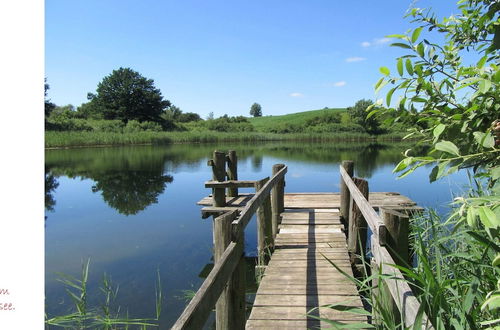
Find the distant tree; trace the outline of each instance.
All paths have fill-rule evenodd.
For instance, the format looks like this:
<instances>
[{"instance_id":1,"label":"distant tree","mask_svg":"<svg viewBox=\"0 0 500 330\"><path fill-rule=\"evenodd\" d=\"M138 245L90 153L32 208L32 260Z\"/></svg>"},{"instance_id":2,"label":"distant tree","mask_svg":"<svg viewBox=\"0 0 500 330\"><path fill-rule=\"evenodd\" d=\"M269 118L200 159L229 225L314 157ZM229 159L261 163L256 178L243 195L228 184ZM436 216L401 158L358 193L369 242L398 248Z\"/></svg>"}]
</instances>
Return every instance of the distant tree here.
<instances>
[{"instance_id":1,"label":"distant tree","mask_svg":"<svg viewBox=\"0 0 500 330\"><path fill-rule=\"evenodd\" d=\"M44 91L45 105L44 103L45 116L49 116L52 111L57 106L53 103L49 101L51 100L47 98L48 94L48 91L50 88L49 84L47 82L47 78L45 78L44 83Z\"/></svg>"},{"instance_id":2,"label":"distant tree","mask_svg":"<svg viewBox=\"0 0 500 330\"><path fill-rule=\"evenodd\" d=\"M253 103L250 110L250 115L254 117L261 117L262 115L262 109L260 104L256 103Z\"/></svg>"},{"instance_id":3,"label":"distant tree","mask_svg":"<svg viewBox=\"0 0 500 330\"><path fill-rule=\"evenodd\" d=\"M373 101L364 99L360 99L362 100L357 101L353 107L348 107L348 112L353 122L360 125L369 133L377 133L380 128L380 124L374 116L367 118L368 113L366 110L369 106L373 104Z\"/></svg>"},{"instance_id":4,"label":"distant tree","mask_svg":"<svg viewBox=\"0 0 500 330\"><path fill-rule=\"evenodd\" d=\"M159 89L155 88L153 80L145 78L139 73L129 68L119 68L106 77L99 83L95 94L89 93L88 97L90 101L88 105L81 110L87 112L89 116L100 117L104 119L119 119L125 122L132 120L161 122L160 115L171 105L170 101L164 99Z\"/></svg>"},{"instance_id":5,"label":"distant tree","mask_svg":"<svg viewBox=\"0 0 500 330\"><path fill-rule=\"evenodd\" d=\"M211 113L210 111L207 117L207 120L213 120L214 118L214 114L211 110Z\"/></svg>"}]
</instances>

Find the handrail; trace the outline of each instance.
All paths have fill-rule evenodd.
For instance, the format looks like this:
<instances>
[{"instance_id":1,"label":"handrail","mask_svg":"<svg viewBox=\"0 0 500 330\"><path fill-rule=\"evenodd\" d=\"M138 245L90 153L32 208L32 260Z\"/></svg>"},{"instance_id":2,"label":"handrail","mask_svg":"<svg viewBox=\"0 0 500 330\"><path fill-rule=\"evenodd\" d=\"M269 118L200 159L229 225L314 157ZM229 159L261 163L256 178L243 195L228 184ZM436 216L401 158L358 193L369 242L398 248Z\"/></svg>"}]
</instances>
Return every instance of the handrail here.
<instances>
[{"instance_id":1,"label":"handrail","mask_svg":"<svg viewBox=\"0 0 500 330\"><path fill-rule=\"evenodd\" d=\"M195 329L202 328L219 297L230 278L240 259L243 252L243 248L242 243L231 242L224 252L219 262L217 262L212 270L172 328L173 329Z\"/></svg>"},{"instance_id":2,"label":"handrail","mask_svg":"<svg viewBox=\"0 0 500 330\"><path fill-rule=\"evenodd\" d=\"M285 179L284 178L288 168L285 166L275 174L261 187L249 201L236 220L237 213L234 209L231 214L227 214L218 217L215 221L225 216L230 216L232 221L229 228L231 231L231 241L224 251L219 260L216 260L214 267L209 274L195 295L171 329L201 329L217 301L221 295L225 287L231 279L241 260L244 250L244 239L243 241L244 230L253 215L270 196L272 189ZM235 186L241 182L251 182L245 181L228 180L230 181L216 183L210 181L205 184L209 187L230 185Z\"/></svg>"},{"instance_id":3,"label":"handrail","mask_svg":"<svg viewBox=\"0 0 500 330\"><path fill-rule=\"evenodd\" d=\"M287 172L287 166L284 166L281 170L274 175L249 201L241 212L239 218L232 222L232 241L236 240L240 234L245 228L260 205L269 195L272 189L278 182L282 180Z\"/></svg>"},{"instance_id":4,"label":"handrail","mask_svg":"<svg viewBox=\"0 0 500 330\"><path fill-rule=\"evenodd\" d=\"M416 320L420 309L420 304L407 282L404 281L404 277L400 270L394 266L396 263L385 246L381 246L380 242L379 235L385 236L386 230L383 221L370 204L364 197L352 179L343 167L340 165L340 173L352 197L353 201L357 206L361 212L372 232L371 243L372 253L377 264L384 267L384 270L388 270L390 275L393 275L388 279L384 279L397 306L403 313L405 326L412 327ZM429 321L425 311L422 317L422 329L434 329Z\"/></svg>"}]
</instances>

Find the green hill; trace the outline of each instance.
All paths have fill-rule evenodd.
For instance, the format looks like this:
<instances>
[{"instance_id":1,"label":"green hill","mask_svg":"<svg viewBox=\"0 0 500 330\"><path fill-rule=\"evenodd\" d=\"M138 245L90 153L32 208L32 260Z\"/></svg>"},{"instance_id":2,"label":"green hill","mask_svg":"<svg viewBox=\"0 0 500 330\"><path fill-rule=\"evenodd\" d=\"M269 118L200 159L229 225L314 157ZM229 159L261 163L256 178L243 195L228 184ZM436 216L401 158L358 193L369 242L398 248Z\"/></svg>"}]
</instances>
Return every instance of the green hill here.
<instances>
[{"instance_id":1,"label":"green hill","mask_svg":"<svg viewBox=\"0 0 500 330\"><path fill-rule=\"evenodd\" d=\"M325 108L327 109L313 110L289 114L285 115L256 117L248 118L250 122L258 132L268 132L276 128L285 125L285 124L290 127L303 127L307 122L311 122L320 117L323 118L333 114L340 114L342 122L348 121L347 109L343 108Z\"/></svg>"}]
</instances>

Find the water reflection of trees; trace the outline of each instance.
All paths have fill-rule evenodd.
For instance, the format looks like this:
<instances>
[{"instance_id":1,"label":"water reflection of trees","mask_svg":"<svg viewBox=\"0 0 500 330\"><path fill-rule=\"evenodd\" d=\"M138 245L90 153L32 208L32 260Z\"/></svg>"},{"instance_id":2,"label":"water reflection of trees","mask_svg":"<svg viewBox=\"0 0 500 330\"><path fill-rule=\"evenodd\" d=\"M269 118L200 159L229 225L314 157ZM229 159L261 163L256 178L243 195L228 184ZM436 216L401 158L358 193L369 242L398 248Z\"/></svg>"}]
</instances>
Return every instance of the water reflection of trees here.
<instances>
[{"instance_id":1,"label":"water reflection of trees","mask_svg":"<svg viewBox=\"0 0 500 330\"><path fill-rule=\"evenodd\" d=\"M47 178L55 178L63 175L72 178L90 179L95 182L92 188L92 192L101 194L105 202L120 213L127 215L135 214L158 202L158 198L164 191L167 184L173 182L173 176L164 173L164 165L168 158L168 154L157 149L145 148L101 148L99 149L63 150L46 154L46 167L49 172L46 176L46 188L47 186Z\"/></svg>"},{"instance_id":2,"label":"water reflection of trees","mask_svg":"<svg viewBox=\"0 0 500 330\"><path fill-rule=\"evenodd\" d=\"M56 180L55 176L50 173L49 173L46 168L45 177L45 209L50 212L53 212L56 204L55 198L54 198L53 194L55 190L59 185L58 181Z\"/></svg>"},{"instance_id":3,"label":"water reflection of trees","mask_svg":"<svg viewBox=\"0 0 500 330\"><path fill-rule=\"evenodd\" d=\"M138 213L150 205L158 202L159 195L163 193L167 184L173 182L173 177L164 172L175 173L180 166L187 166L194 171L205 164L206 158L211 158L213 150L218 149L224 151L236 149L240 162L250 160L253 171L260 171L265 157L281 158L284 163L291 161L315 164L331 164L334 171L342 160L354 160L356 176L370 178L377 169L384 166L393 166L402 158L401 153L409 146L398 144L388 144L344 142L311 143L303 142L276 142L253 144L190 144L163 146L133 146L117 148L90 148L66 150L51 150L46 152L45 199L47 211L53 210L56 202L52 194L58 186L57 177L62 175L74 178L90 179L94 181L93 192L100 192L105 202L123 214L129 215ZM263 169L264 172L272 169Z\"/></svg>"},{"instance_id":4,"label":"water reflection of trees","mask_svg":"<svg viewBox=\"0 0 500 330\"><path fill-rule=\"evenodd\" d=\"M173 177L169 175L164 175L160 173L155 173L140 171L125 171L121 172L100 173L93 176L92 178L96 183L92 188L93 193L101 192L103 198L106 203L123 214L128 215L136 214L150 205L158 202L158 197L164 190L165 184L173 182Z\"/></svg>"}]
</instances>

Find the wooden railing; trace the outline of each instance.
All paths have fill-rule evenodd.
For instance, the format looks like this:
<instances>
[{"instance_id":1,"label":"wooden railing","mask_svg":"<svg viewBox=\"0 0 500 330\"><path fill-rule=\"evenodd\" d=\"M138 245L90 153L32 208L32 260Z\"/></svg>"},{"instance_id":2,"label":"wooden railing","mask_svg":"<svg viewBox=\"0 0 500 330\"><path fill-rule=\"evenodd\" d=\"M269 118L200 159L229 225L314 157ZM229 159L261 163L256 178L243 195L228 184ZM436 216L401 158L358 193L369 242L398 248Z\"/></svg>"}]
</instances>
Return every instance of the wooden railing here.
<instances>
[{"instance_id":1,"label":"wooden railing","mask_svg":"<svg viewBox=\"0 0 500 330\"><path fill-rule=\"evenodd\" d=\"M214 169L214 181L207 182L205 186L213 189L214 206L226 205L226 198L225 189L228 188L228 197L238 197L237 187L255 187L256 193L241 211L235 209L218 216L214 216L214 267L175 324L171 329L202 329L215 305L216 313L216 329L244 329L246 321L245 284L246 266L244 256L244 231L253 215L257 213L257 219L258 247L259 259L263 259L264 249L272 248L279 223L280 215L284 208L284 180L287 168L284 164L273 165L273 176L259 181L238 181L236 171L236 156L235 152L230 152L231 160L227 157L227 161L233 161L233 167L232 178L225 170L223 171L225 154L214 152L214 160L208 162Z\"/></svg>"},{"instance_id":2,"label":"wooden railing","mask_svg":"<svg viewBox=\"0 0 500 330\"><path fill-rule=\"evenodd\" d=\"M372 274L378 271L390 276L384 276L383 279L397 309L394 314L402 316L405 326L413 327L416 322L422 322L422 329L433 329L427 317L420 309L420 304L402 273L395 265L405 266L410 265L408 241L408 216L395 210L379 208L379 215L367 200L369 195L367 180L353 178L353 163L345 160L340 167L341 181L341 214L346 224L348 236L348 249L351 255L351 260L362 274L363 262L369 259L365 257L367 237L367 228L371 230L371 248L372 258L371 262ZM419 312L421 317L419 321Z\"/></svg>"}]
</instances>

